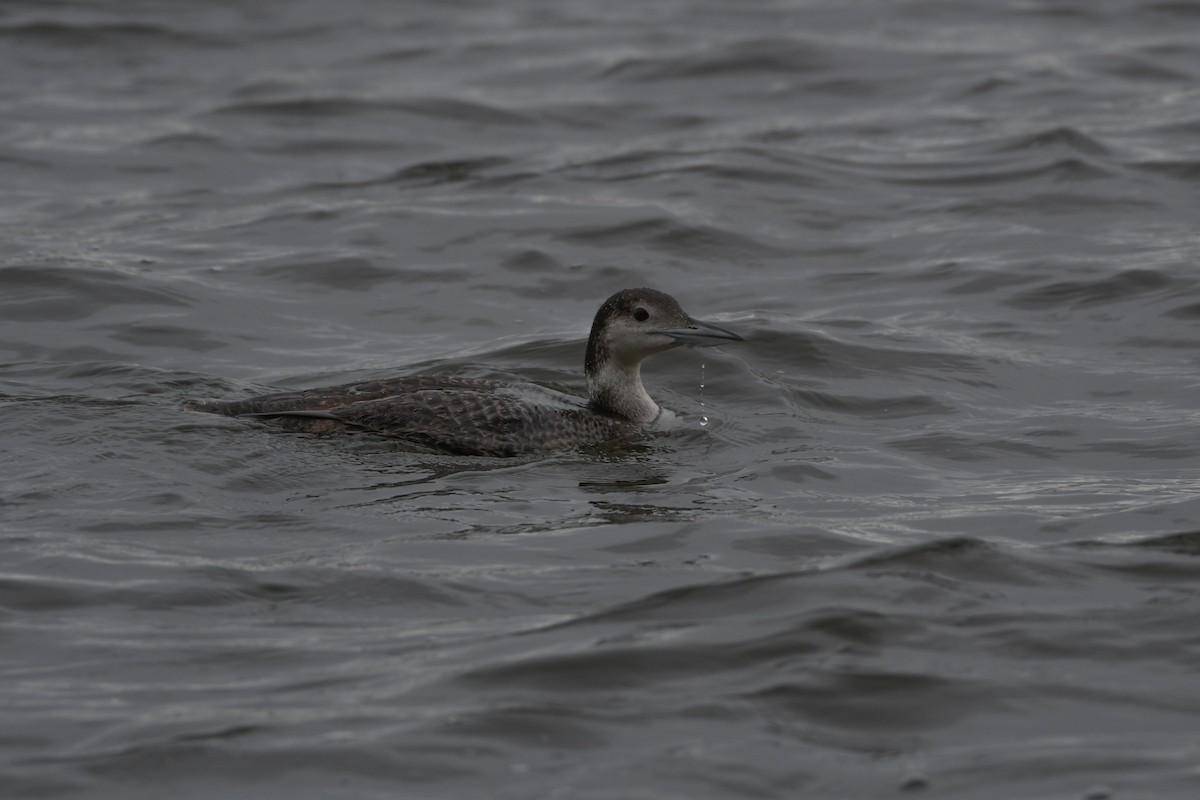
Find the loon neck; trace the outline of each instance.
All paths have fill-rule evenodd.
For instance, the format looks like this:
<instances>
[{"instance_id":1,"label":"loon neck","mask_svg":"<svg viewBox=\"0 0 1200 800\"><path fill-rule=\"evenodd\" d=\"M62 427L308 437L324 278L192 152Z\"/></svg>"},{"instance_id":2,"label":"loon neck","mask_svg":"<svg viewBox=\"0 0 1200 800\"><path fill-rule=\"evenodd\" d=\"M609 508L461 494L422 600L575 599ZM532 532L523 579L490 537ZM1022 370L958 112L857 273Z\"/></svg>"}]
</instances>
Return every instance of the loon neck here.
<instances>
[{"instance_id":1,"label":"loon neck","mask_svg":"<svg viewBox=\"0 0 1200 800\"><path fill-rule=\"evenodd\" d=\"M610 360L601 363L586 371L587 384L591 405L595 410L625 418L636 423L645 424L654 421L662 410L647 393L642 383L640 372L640 362L622 365Z\"/></svg>"}]
</instances>

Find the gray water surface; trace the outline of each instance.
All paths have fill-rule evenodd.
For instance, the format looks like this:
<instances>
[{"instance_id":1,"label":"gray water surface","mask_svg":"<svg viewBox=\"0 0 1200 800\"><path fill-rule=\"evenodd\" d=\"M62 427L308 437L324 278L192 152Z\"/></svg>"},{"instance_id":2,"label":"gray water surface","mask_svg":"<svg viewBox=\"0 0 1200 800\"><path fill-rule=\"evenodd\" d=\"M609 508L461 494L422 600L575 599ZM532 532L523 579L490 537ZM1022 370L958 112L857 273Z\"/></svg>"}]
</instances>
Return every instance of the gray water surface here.
<instances>
[{"instance_id":1,"label":"gray water surface","mask_svg":"<svg viewBox=\"0 0 1200 800\"><path fill-rule=\"evenodd\" d=\"M205 2L15 0L0 7L0 790L2 798L868 798L1191 799L1200 796L1200 376L1200 12L1194 3L1129 0L1035 2L618 0L614 2ZM430 455L372 437L316 438L183 410L182 403L415 372L514 378L581 392L584 336L598 304L614 290L646 284L675 294L692 314L743 334L746 344L657 355L644 370L652 395L684 417L680 429L627 446L522 461Z\"/></svg>"}]
</instances>

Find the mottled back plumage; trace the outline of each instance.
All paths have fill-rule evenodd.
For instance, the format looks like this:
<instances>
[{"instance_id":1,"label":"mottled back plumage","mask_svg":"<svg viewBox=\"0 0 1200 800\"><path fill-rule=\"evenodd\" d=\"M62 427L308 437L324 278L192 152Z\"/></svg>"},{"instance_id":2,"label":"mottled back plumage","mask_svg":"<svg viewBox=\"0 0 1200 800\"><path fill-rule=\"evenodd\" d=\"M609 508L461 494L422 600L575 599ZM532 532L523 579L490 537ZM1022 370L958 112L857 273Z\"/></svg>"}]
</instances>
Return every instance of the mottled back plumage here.
<instances>
[{"instance_id":1,"label":"mottled back plumage","mask_svg":"<svg viewBox=\"0 0 1200 800\"><path fill-rule=\"evenodd\" d=\"M400 438L423 447L456 454L505 456L536 455L615 439L635 433L638 427L627 420L591 411L583 400L532 385L517 385L491 380L422 375L262 396L240 401L191 405L191 409L238 417L257 417L290 431L326 434L359 431Z\"/></svg>"}]
</instances>

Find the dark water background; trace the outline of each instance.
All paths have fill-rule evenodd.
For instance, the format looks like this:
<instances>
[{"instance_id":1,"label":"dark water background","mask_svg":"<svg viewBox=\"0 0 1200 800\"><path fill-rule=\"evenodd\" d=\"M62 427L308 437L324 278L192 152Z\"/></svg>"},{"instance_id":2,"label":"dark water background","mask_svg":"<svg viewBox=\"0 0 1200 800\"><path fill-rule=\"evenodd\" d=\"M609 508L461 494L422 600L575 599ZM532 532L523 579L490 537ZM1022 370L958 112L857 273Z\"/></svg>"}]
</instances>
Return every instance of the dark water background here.
<instances>
[{"instance_id":1,"label":"dark water background","mask_svg":"<svg viewBox=\"0 0 1200 800\"><path fill-rule=\"evenodd\" d=\"M10 0L0 5L0 790L3 798L956 798L1200 798L1200 4L1180 0L806 1L221 2ZM423 370L526 378L578 389L586 323L608 293L643 284L671 291L692 313L743 333L746 345L658 356L646 369L650 390L690 424L627 451L512 462L419 455L376 439L316 439L181 411L180 402Z\"/></svg>"}]
</instances>

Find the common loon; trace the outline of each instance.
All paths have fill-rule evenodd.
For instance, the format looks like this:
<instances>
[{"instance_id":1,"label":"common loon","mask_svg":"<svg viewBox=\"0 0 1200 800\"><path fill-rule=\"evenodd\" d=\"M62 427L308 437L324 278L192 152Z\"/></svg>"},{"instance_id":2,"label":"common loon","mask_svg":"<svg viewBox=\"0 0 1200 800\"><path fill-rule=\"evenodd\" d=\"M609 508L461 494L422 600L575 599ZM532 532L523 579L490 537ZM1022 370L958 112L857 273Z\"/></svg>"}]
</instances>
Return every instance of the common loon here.
<instances>
[{"instance_id":1,"label":"common loon","mask_svg":"<svg viewBox=\"0 0 1200 800\"><path fill-rule=\"evenodd\" d=\"M257 418L289 430L321 433L364 431L397 438L438 451L463 455L512 456L542 454L624 437L657 420L663 412L643 387L639 368L644 357L682 345L706 347L744 339L733 332L689 317L674 298L655 289L625 289L609 297L595 315L588 341L584 365L589 401L531 384L446 376L419 375L261 396L239 401L189 404L189 409L239 417Z\"/></svg>"}]
</instances>

